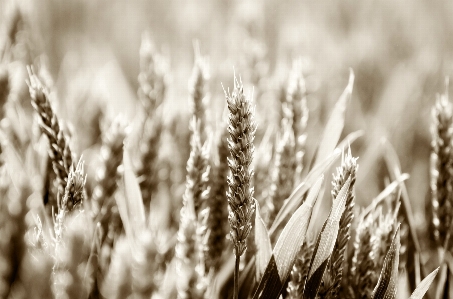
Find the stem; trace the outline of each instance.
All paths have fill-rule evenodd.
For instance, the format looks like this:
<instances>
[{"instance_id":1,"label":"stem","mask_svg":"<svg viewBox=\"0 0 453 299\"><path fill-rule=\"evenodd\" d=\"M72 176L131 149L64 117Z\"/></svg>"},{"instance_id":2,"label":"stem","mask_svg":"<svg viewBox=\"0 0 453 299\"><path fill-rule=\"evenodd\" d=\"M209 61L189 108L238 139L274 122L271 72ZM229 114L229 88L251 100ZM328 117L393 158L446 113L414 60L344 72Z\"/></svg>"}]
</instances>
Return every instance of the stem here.
<instances>
[{"instance_id":1,"label":"stem","mask_svg":"<svg viewBox=\"0 0 453 299\"><path fill-rule=\"evenodd\" d=\"M234 288L233 299L238 299L238 286L239 274L240 256L236 255L235 263L234 280Z\"/></svg>"}]
</instances>

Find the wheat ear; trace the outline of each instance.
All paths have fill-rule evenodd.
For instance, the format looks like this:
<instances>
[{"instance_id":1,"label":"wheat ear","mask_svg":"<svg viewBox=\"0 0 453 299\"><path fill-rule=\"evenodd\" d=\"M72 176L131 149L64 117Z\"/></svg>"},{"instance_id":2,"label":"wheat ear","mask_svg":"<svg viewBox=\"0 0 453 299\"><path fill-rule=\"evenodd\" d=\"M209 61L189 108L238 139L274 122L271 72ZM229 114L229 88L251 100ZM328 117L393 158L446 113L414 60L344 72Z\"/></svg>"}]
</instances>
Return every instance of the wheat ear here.
<instances>
[{"instance_id":1,"label":"wheat ear","mask_svg":"<svg viewBox=\"0 0 453 299\"><path fill-rule=\"evenodd\" d=\"M230 157L228 163L231 172L228 178L228 183L229 189L227 193L229 208L230 235L234 248L234 253L236 257L234 285L234 299L238 297L238 279L240 258L247 247L246 240L252 229L252 225L251 221L255 211L255 201L253 197L254 189L252 185L253 171L251 164L253 159L254 147L253 141L255 136L256 126L254 119L254 110L252 106L250 98L244 95L242 82L235 78L234 90L232 94L226 93L227 102L229 113L229 124L228 129L230 136L228 143L230 153Z\"/></svg>"},{"instance_id":2,"label":"wheat ear","mask_svg":"<svg viewBox=\"0 0 453 299\"><path fill-rule=\"evenodd\" d=\"M226 126L221 132L217 147L218 153L218 163L213 172L212 171L211 190L211 194L208 202L209 210L208 224L209 233L207 258L206 263L208 269L218 270L222 253L224 249L228 229L227 227L228 211L226 193L228 188L227 179L229 173L228 162L229 151L228 148L228 132Z\"/></svg>"},{"instance_id":3,"label":"wheat ear","mask_svg":"<svg viewBox=\"0 0 453 299\"><path fill-rule=\"evenodd\" d=\"M453 190L453 104L449 101L447 93L439 96L432 110L432 126L431 131L432 135L430 165L430 169L431 179L430 186L432 197L434 236L438 243L438 246L443 246L448 229L452 220L453 193L450 191Z\"/></svg>"},{"instance_id":4,"label":"wheat ear","mask_svg":"<svg viewBox=\"0 0 453 299\"><path fill-rule=\"evenodd\" d=\"M269 199L267 202L267 220L268 225L271 225L284 202L289 196L293 190L294 184L294 178L296 167L295 150L294 135L290 123L286 123L281 130L283 135L277 147L274 164L274 170L272 176L272 181L269 195Z\"/></svg>"},{"instance_id":5,"label":"wheat ear","mask_svg":"<svg viewBox=\"0 0 453 299\"><path fill-rule=\"evenodd\" d=\"M350 150L344 159L343 159L341 167L337 169L337 174L334 178L333 184L332 197L335 199L343 186L350 177L351 181L346 200L346 207L344 213L340 219L340 223L338 235L332 254L330 264L331 262L331 267L330 272L332 276L332 286L329 291L328 298L338 298L338 294L341 284L343 269L343 264L345 257L346 248L351 234L350 229L354 215L353 210L355 202L354 197L354 189L356 174L358 167L357 162L357 158L352 158Z\"/></svg>"},{"instance_id":6,"label":"wheat ear","mask_svg":"<svg viewBox=\"0 0 453 299\"><path fill-rule=\"evenodd\" d=\"M58 194L63 195L67 182L70 167L72 164L72 157L71 152L67 138L60 128L59 121L51 106L49 98L49 94L47 90L29 66L29 79L28 84L33 106L39 117L39 125L42 133L47 136L49 143L49 156L52 161L53 168L57 179L57 188ZM74 203L68 203L68 207L71 209Z\"/></svg>"}]
</instances>

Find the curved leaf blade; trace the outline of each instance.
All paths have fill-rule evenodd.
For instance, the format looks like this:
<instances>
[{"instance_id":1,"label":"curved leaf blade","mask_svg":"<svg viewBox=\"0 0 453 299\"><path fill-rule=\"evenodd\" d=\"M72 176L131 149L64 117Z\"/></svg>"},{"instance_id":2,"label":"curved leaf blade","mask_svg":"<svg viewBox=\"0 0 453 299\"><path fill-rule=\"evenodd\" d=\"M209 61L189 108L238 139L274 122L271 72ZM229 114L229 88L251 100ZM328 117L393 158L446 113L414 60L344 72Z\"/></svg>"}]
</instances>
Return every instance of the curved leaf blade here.
<instances>
[{"instance_id":1,"label":"curved leaf blade","mask_svg":"<svg viewBox=\"0 0 453 299\"><path fill-rule=\"evenodd\" d=\"M347 86L337 102L336 103L328 121L326 125L322 139L320 143L316 157L316 161L323 161L335 148L339 140L344 127L345 119L345 113L347 105L351 97L353 88L354 80L355 76L351 68L350 70L349 81ZM315 162L316 164L319 162Z\"/></svg>"},{"instance_id":2,"label":"curved leaf blade","mask_svg":"<svg viewBox=\"0 0 453 299\"><path fill-rule=\"evenodd\" d=\"M257 249L256 258L256 274L257 280L262 276L265 271L266 267L270 260L272 255L272 247L268 231L264 222L260 214L260 209L259 205L257 201L255 201L256 205L255 230L255 241Z\"/></svg>"},{"instance_id":3,"label":"curved leaf blade","mask_svg":"<svg viewBox=\"0 0 453 299\"><path fill-rule=\"evenodd\" d=\"M384 262L383 268L380 275L379 279L375 288L372 295L372 299L392 299L396 298L396 293L397 289L396 285L398 277L399 254L400 252L400 225L398 225L389 250L386 255Z\"/></svg>"},{"instance_id":4,"label":"curved leaf blade","mask_svg":"<svg viewBox=\"0 0 453 299\"><path fill-rule=\"evenodd\" d=\"M268 299L278 298L289 275L298 252L304 241L310 220L313 207L318 197L323 181L323 176L321 176L310 190L306 201L300 206L287 223L276 243L273 253L259 284L253 298Z\"/></svg>"},{"instance_id":5,"label":"curved leaf blade","mask_svg":"<svg viewBox=\"0 0 453 299\"><path fill-rule=\"evenodd\" d=\"M423 279L409 298L410 299L422 299L425 294L428 290L435 278L438 272L440 267L438 267L438 268L431 272L428 276Z\"/></svg>"},{"instance_id":6,"label":"curved leaf blade","mask_svg":"<svg viewBox=\"0 0 453 299\"><path fill-rule=\"evenodd\" d=\"M281 223L282 223L286 216L293 212L302 203L304 195L323 174L340 156L341 151L337 148L333 153L322 162L316 165L309 173L303 182L296 187L296 188L286 201L278 213L269 231L271 235L272 235Z\"/></svg>"},{"instance_id":7,"label":"curved leaf blade","mask_svg":"<svg viewBox=\"0 0 453 299\"><path fill-rule=\"evenodd\" d=\"M312 299L316 298L322 279L324 273L333 250L338 235L340 219L345 210L348 191L351 183L351 178L348 179L341 189L334 201L329 216L325 222L317 240L311 261L308 275L304 290L304 298Z\"/></svg>"}]
</instances>

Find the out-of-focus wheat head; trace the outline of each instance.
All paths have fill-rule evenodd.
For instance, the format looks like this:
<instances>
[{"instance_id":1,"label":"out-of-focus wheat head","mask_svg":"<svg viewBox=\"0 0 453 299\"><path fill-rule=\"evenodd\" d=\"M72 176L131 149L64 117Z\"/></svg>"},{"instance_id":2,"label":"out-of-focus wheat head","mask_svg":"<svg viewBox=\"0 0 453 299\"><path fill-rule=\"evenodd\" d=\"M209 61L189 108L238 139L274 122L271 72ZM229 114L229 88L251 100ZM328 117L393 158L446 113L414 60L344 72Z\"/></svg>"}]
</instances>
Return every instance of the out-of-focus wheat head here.
<instances>
[{"instance_id":1,"label":"out-of-focus wheat head","mask_svg":"<svg viewBox=\"0 0 453 299\"><path fill-rule=\"evenodd\" d=\"M430 159L430 173L431 177L430 186L432 197L433 218L432 219L434 227L434 236L439 246L443 246L447 232L450 226L452 220L453 188L453 106L448 98L448 94L446 93L437 97L435 105L432 110L432 123L431 132L432 136L431 147L432 149Z\"/></svg>"},{"instance_id":2,"label":"out-of-focus wheat head","mask_svg":"<svg viewBox=\"0 0 453 299\"><path fill-rule=\"evenodd\" d=\"M206 232L206 216L204 209L206 207L209 196L209 187L208 183L209 173L209 159L207 146L202 146L200 138L200 122L194 117L191 125L194 129L191 140L191 151L187 166L186 189L183 198L183 207L181 208L180 223L177 239L177 244L175 253L178 278L177 282L178 298L203 298L206 286L200 283L200 271L205 272L196 267L200 267L199 262L203 263L202 267L204 267L204 260L200 261L200 257L204 257L206 242L203 238Z\"/></svg>"},{"instance_id":3,"label":"out-of-focus wheat head","mask_svg":"<svg viewBox=\"0 0 453 299\"><path fill-rule=\"evenodd\" d=\"M285 201L293 191L296 166L295 146L293 129L290 122L287 121L282 127L281 134L282 135L281 139L278 143L274 159L273 171L271 180L271 184L269 193L269 197L266 202L267 206L266 215L266 221L268 225L271 225L279 211Z\"/></svg>"},{"instance_id":4,"label":"out-of-focus wheat head","mask_svg":"<svg viewBox=\"0 0 453 299\"><path fill-rule=\"evenodd\" d=\"M144 139L140 146L141 157L140 160L140 166L136 173L140 179L140 187L145 208L149 211L149 206L151 202L153 194L157 193L158 183L158 157L162 132L163 132L163 126L162 119L156 115L152 119L150 118L145 126Z\"/></svg>"},{"instance_id":5,"label":"out-of-focus wheat head","mask_svg":"<svg viewBox=\"0 0 453 299\"><path fill-rule=\"evenodd\" d=\"M217 145L218 159L217 163L211 172L212 179L210 181L211 191L210 196L208 201L209 213L207 225L209 230L208 249L206 264L208 269L214 268L215 270L219 269L221 257L225 247L226 236L228 232L227 221L228 223L228 210L226 193L228 189L227 178L229 173L228 162L229 151L228 148L228 132L225 126L220 133Z\"/></svg>"},{"instance_id":6,"label":"out-of-focus wheat head","mask_svg":"<svg viewBox=\"0 0 453 299\"><path fill-rule=\"evenodd\" d=\"M91 212L94 222L100 224L100 241L103 249L99 255L99 267L105 271L109 267L112 248L114 239L118 236L122 228L122 224L114 196L118 186L118 181L122 175L121 167L123 158L123 143L126 135L125 128L125 122L121 117L117 117L113 122L108 130L102 134L102 145L100 151L100 167L96 174L96 182L90 202Z\"/></svg>"},{"instance_id":7,"label":"out-of-focus wheat head","mask_svg":"<svg viewBox=\"0 0 453 299\"><path fill-rule=\"evenodd\" d=\"M138 94L140 100L147 114L153 114L157 107L160 106L164 99L167 87L167 75L168 67L165 58L157 52L149 34L143 34L140 49L140 72L138 78L139 85Z\"/></svg>"},{"instance_id":8,"label":"out-of-focus wheat head","mask_svg":"<svg viewBox=\"0 0 453 299\"><path fill-rule=\"evenodd\" d=\"M208 64L206 58L201 55L198 47L196 47L195 54L195 63L193 67L191 77L189 83L189 101L191 108L192 114L200 121L200 125L202 130L202 142L204 142L206 132L205 132L207 124L207 112L206 114L209 99L207 86L209 78L209 73Z\"/></svg>"},{"instance_id":9,"label":"out-of-focus wheat head","mask_svg":"<svg viewBox=\"0 0 453 299\"><path fill-rule=\"evenodd\" d=\"M59 121L51 106L48 90L34 73L30 67L29 70L29 79L28 84L33 106L39 117L39 123L42 134L46 135L49 141L49 156L52 161L53 168L56 175L57 190L59 194L64 194L70 167L73 161L71 151L68 140L64 133L60 128ZM52 205L57 206L56 203L49 203Z\"/></svg>"},{"instance_id":10,"label":"out-of-focus wheat head","mask_svg":"<svg viewBox=\"0 0 453 299\"><path fill-rule=\"evenodd\" d=\"M303 168L303 160L305 153L305 147L307 135L306 134L306 129L308 120L309 112L307 107L306 90L305 82L302 71L302 60L298 59L293 62L293 66L288 81L288 85L286 97L286 103L290 109L286 109L285 118L291 120L295 141L296 177L296 181L299 181Z\"/></svg>"}]
</instances>

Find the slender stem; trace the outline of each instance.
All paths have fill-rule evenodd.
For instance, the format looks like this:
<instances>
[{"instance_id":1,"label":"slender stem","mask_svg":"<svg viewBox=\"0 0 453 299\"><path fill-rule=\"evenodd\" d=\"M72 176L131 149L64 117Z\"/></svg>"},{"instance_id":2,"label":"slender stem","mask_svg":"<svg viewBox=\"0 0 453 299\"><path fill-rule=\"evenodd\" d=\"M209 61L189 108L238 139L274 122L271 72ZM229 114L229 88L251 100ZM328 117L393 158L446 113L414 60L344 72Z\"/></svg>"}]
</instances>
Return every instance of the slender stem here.
<instances>
[{"instance_id":1,"label":"slender stem","mask_svg":"<svg viewBox=\"0 0 453 299\"><path fill-rule=\"evenodd\" d=\"M238 299L238 286L239 274L240 256L236 255L235 265L234 278L234 288L233 299Z\"/></svg>"}]
</instances>

